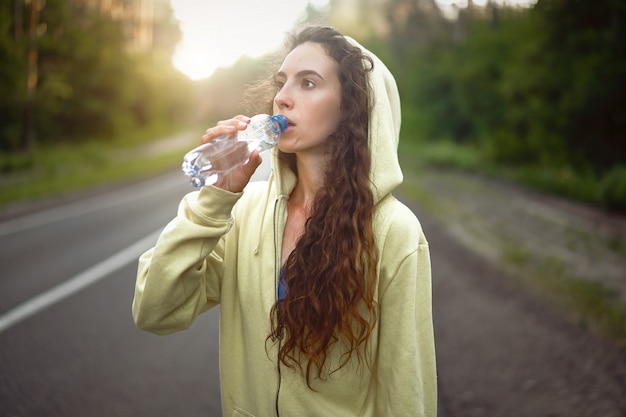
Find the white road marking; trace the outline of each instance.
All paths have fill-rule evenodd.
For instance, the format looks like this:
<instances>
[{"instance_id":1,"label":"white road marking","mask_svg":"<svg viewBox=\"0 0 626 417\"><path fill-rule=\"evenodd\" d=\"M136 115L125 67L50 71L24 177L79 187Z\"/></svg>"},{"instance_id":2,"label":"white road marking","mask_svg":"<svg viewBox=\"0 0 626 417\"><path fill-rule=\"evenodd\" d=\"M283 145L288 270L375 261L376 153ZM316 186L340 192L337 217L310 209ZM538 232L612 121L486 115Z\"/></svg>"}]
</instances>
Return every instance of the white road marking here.
<instances>
[{"instance_id":1,"label":"white road marking","mask_svg":"<svg viewBox=\"0 0 626 417\"><path fill-rule=\"evenodd\" d=\"M0 223L0 236L5 236L14 233L35 228L41 226L95 212L127 203L129 203L156 193L162 193L167 189L176 187L187 182L182 174L179 176L162 176L136 186L127 187L119 190L113 195L109 193L97 196L87 200L81 200L73 203L67 204ZM190 186L190 191L194 190Z\"/></svg>"},{"instance_id":2,"label":"white road marking","mask_svg":"<svg viewBox=\"0 0 626 417\"><path fill-rule=\"evenodd\" d=\"M130 261L136 261L141 254L155 243L162 229L159 229L135 243L59 285L23 303L15 308L0 316L0 333L1 333L14 325L30 317L89 286L127 265Z\"/></svg>"},{"instance_id":3,"label":"white road marking","mask_svg":"<svg viewBox=\"0 0 626 417\"><path fill-rule=\"evenodd\" d=\"M89 286L123 267L132 261L136 261L141 254L155 243L162 229L159 229L142 239L110 257L57 286L23 303L0 316L0 334L11 327ZM3 236L83 215L137 200L155 193L161 193L166 189L181 186L181 176L166 176L152 180L156 183L141 183L141 191L135 187L119 190L119 195L113 198L110 194L94 197L87 201L83 200L75 203L71 203L4 222L0 222L0 236ZM271 169L270 157L262 155L264 161L252 180L266 180ZM263 154L271 155L270 151Z\"/></svg>"}]
</instances>

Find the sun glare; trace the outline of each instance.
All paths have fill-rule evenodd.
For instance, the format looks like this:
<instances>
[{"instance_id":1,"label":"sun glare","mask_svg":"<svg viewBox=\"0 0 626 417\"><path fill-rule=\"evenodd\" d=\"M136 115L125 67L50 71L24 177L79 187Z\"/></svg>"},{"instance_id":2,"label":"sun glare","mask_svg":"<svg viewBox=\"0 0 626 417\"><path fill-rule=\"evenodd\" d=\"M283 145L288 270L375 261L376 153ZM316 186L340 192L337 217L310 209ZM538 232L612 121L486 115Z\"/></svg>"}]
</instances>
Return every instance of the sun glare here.
<instances>
[{"instance_id":1,"label":"sun glare","mask_svg":"<svg viewBox=\"0 0 626 417\"><path fill-rule=\"evenodd\" d=\"M305 0L267 0L260 2L253 0L231 0L227 2L220 0L171 0L175 15L179 21L183 37L173 57L174 65L192 79L200 79L208 77L219 67L228 67L243 55L254 57L260 56L280 46L285 35L304 14L307 2L319 8L328 5L328 0L309 1Z\"/></svg>"}]
</instances>

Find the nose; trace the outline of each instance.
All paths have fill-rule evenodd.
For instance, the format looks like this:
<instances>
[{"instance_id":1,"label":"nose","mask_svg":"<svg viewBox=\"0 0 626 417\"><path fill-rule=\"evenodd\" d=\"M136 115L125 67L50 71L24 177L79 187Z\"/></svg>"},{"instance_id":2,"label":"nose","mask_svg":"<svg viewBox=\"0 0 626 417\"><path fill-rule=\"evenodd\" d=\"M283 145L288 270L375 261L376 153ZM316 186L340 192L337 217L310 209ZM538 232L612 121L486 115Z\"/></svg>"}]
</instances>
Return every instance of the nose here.
<instances>
[{"instance_id":1,"label":"nose","mask_svg":"<svg viewBox=\"0 0 626 417\"><path fill-rule=\"evenodd\" d=\"M274 98L274 103L278 110L291 109L293 106L293 99L291 95L285 85L277 92Z\"/></svg>"}]
</instances>

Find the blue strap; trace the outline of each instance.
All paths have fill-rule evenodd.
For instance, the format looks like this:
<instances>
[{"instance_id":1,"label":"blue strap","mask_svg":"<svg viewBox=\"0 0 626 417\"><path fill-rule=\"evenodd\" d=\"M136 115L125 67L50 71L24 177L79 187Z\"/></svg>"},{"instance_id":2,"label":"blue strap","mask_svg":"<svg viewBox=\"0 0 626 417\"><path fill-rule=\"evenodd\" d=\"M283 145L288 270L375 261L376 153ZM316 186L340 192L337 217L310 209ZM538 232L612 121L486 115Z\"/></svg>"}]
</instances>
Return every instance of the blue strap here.
<instances>
[{"instance_id":1,"label":"blue strap","mask_svg":"<svg viewBox=\"0 0 626 417\"><path fill-rule=\"evenodd\" d=\"M285 281L284 283L283 269L281 267L280 272L280 277L278 285L278 299L279 301L284 299L287 293Z\"/></svg>"}]
</instances>

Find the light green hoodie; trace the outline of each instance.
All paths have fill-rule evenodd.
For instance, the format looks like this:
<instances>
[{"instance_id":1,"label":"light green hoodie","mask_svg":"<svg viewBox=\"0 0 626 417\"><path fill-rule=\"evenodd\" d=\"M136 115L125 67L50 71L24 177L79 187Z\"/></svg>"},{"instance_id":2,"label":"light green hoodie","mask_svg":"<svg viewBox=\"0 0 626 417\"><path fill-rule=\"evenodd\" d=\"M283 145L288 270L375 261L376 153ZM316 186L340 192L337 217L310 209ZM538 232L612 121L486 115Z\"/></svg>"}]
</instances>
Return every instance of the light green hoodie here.
<instances>
[{"instance_id":1,"label":"light green hoodie","mask_svg":"<svg viewBox=\"0 0 626 417\"><path fill-rule=\"evenodd\" d=\"M166 334L188 328L199 314L220 304L220 371L223 416L269 417L415 416L436 416L436 374L431 302L431 273L428 244L418 221L412 212L389 193L403 181L397 154L400 125L400 105L398 91L393 77L380 60L370 53L374 61L374 71L368 75L374 105L369 127L372 162L371 178L375 200L374 229L379 259L377 288L375 300L379 307L378 320L370 340L369 367L352 362L323 380L314 379L310 390L301 372L279 365L277 358L278 345L267 340L270 330L270 310L276 301L280 251L287 213L286 202L296 182L295 174L278 161L276 149L273 155L274 169L268 181L251 183L243 193L233 194L215 187L205 187L184 197L180 204L177 216L166 226L156 245L140 257L132 315L138 328L160 334ZM331 366L338 363L341 352L337 346L329 355Z\"/></svg>"}]
</instances>

